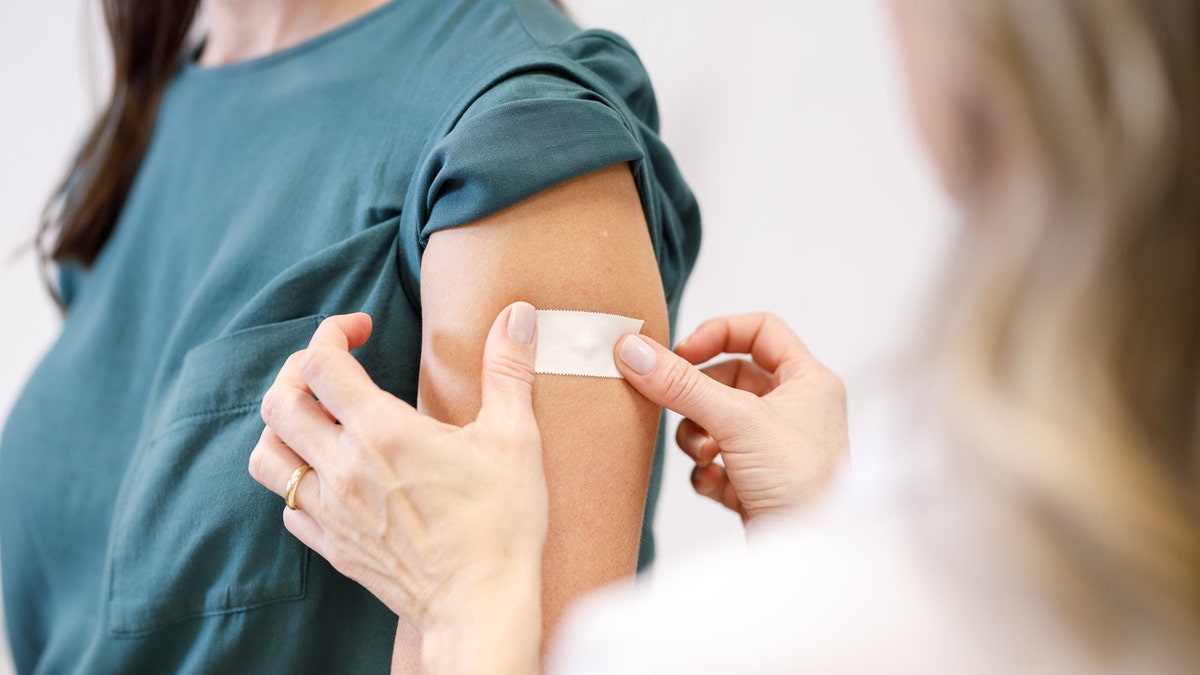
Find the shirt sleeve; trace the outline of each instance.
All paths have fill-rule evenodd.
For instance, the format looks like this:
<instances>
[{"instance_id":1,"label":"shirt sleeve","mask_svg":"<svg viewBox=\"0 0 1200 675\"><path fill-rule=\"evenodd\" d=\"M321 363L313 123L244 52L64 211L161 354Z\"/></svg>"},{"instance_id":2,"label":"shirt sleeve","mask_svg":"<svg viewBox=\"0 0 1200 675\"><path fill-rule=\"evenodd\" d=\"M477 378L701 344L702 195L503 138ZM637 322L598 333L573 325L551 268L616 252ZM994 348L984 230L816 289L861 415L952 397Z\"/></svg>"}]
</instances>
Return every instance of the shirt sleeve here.
<instances>
[{"instance_id":1,"label":"shirt sleeve","mask_svg":"<svg viewBox=\"0 0 1200 675\"><path fill-rule=\"evenodd\" d=\"M560 183L622 162L629 164L637 187L671 311L675 308L698 253L700 241L700 212L694 197L658 133L658 114L650 79L633 49L617 36L603 31L585 31L562 43L498 66L495 72L465 93L423 152L404 199L399 246L403 285L415 305L419 307L420 259L432 233L477 221Z\"/></svg>"},{"instance_id":2,"label":"shirt sleeve","mask_svg":"<svg viewBox=\"0 0 1200 675\"><path fill-rule=\"evenodd\" d=\"M622 113L584 85L553 73L527 73L510 78L493 85L471 104L450 132L439 141L428 156L424 172L428 177L422 206L425 213L420 228L420 246L424 246L433 232L478 220L562 182L622 162L640 161L646 155L633 129Z\"/></svg>"}]
</instances>

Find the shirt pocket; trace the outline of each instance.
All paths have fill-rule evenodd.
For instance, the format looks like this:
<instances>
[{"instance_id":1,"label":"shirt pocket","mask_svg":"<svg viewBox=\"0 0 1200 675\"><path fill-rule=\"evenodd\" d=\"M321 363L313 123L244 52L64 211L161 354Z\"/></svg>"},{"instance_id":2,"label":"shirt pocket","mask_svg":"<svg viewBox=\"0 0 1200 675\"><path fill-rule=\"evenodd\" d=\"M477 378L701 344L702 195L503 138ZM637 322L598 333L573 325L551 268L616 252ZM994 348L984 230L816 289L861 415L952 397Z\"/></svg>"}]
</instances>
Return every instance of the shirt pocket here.
<instances>
[{"instance_id":1,"label":"shirt pocket","mask_svg":"<svg viewBox=\"0 0 1200 675\"><path fill-rule=\"evenodd\" d=\"M265 605L304 597L308 550L282 526L281 499L254 481L248 473L248 458L263 428L259 412L261 398L290 353L305 347L322 317L311 316L242 330L199 345L187 353L176 381L162 400L158 420L144 445L139 447L118 496L109 551L108 625L114 637L137 637L191 618L246 611Z\"/></svg>"}]
</instances>

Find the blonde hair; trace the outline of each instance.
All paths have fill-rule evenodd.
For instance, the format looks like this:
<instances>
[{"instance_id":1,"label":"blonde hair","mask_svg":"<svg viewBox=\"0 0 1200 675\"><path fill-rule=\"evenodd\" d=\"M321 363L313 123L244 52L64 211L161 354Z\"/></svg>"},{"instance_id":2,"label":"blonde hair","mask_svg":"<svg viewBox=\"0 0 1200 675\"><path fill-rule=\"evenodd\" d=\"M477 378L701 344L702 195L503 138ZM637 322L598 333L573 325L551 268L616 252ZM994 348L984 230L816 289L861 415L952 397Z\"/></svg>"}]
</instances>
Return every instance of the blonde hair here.
<instances>
[{"instance_id":1,"label":"blonde hair","mask_svg":"<svg viewBox=\"0 0 1200 675\"><path fill-rule=\"evenodd\" d=\"M956 464L987 483L1009 543L1088 634L1107 644L1135 621L1194 646L1200 644L1200 515L1197 508L1200 471L1200 5L1192 0L960 0L939 5L959 37L966 61L960 104L969 132L966 220L947 284L945 310L934 341L940 383L947 399Z\"/></svg>"}]
</instances>

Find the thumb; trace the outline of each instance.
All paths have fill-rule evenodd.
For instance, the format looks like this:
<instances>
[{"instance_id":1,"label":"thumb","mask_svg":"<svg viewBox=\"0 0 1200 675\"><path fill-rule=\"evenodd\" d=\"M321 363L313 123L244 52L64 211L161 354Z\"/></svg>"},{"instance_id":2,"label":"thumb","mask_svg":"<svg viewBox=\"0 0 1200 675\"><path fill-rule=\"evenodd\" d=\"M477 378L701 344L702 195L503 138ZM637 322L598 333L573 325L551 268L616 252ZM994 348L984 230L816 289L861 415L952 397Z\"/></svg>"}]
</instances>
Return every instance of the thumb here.
<instances>
[{"instance_id":1,"label":"thumb","mask_svg":"<svg viewBox=\"0 0 1200 675\"><path fill-rule=\"evenodd\" d=\"M731 426L744 418L743 411L748 393L726 387L706 375L690 363L646 336L631 334L620 341L616 349L616 364L626 380L646 398L695 422L715 437L730 435L734 430Z\"/></svg>"},{"instance_id":2,"label":"thumb","mask_svg":"<svg viewBox=\"0 0 1200 675\"><path fill-rule=\"evenodd\" d=\"M535 378L534 351L536 317L534 307L528 303L516 302L501 311L489 332L485 346L482 375L480 416L489 415L504 416L516 420L525 415L532 416L532 389Z\"/></svg>"}]
</instances>

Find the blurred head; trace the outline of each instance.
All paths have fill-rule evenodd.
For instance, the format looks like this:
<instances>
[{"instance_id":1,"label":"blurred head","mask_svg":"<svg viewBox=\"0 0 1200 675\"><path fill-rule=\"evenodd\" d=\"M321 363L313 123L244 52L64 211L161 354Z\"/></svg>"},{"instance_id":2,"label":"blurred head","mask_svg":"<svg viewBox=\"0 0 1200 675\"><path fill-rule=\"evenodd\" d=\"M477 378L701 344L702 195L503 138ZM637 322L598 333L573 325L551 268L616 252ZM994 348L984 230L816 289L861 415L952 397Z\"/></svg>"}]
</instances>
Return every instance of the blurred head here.
<instances>
[{"instance_id":1,"label":"blurred head","mask_svg":"<svg viewBox=\"0 0 1200 675\"><path fill-rule=\"evenodd\" d=\"M932 343L959 459L1001 496L998 512L1022 543L1012 547L1092 633L1119 634L1138 621L1197 644L1200 639L1200 528L1197 510L1200 445L1200 5L1191 0L895 0L893 4L909 73L914 110L922 135L966 221L949 273L944 314Z\"/></svg>"}]
</instances>

